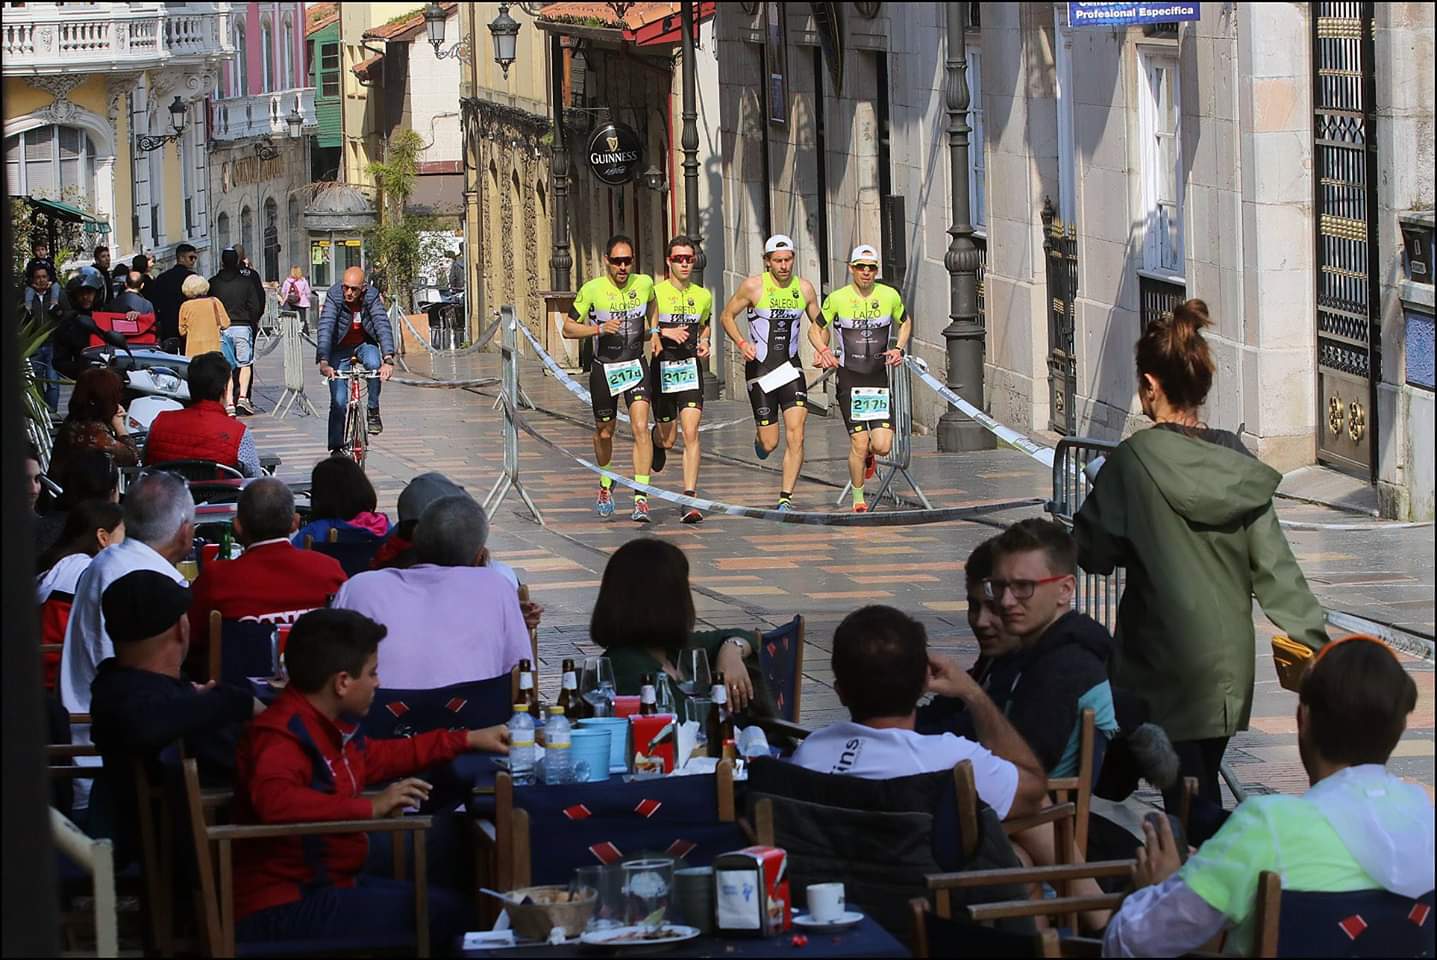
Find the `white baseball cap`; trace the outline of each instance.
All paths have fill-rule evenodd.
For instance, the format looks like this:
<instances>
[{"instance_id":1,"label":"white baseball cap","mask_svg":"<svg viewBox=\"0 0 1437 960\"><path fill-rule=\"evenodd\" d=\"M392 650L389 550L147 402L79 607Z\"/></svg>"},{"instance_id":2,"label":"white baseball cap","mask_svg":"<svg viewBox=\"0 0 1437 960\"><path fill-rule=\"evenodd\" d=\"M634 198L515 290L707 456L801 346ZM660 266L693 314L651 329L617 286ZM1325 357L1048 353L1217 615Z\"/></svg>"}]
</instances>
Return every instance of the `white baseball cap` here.
<instances>
[{"instance_id":1,"label":"white baseball cap","mask_svg":"<svg viewBox=\"0 0 1437 960\"><path fill-rule=\"evenodd\" d=\"M870 244L861 244L853 248L848 262L851 264L863 262L870 262L876 264L880 263L880 257L875 247Z\"/></svg>"},{"instance_id":2,"label":"white baseball cap","mask_svg":"<svg viewBox=\"0 0 1437 960\"><path fill-rule=\"evenodd\" d=\"M766 242L764 248L765 255L782 250L787 250L791 251L795 248L792 239L786 235L777 234L770 237Z\"/></svg>"}]
</instances>

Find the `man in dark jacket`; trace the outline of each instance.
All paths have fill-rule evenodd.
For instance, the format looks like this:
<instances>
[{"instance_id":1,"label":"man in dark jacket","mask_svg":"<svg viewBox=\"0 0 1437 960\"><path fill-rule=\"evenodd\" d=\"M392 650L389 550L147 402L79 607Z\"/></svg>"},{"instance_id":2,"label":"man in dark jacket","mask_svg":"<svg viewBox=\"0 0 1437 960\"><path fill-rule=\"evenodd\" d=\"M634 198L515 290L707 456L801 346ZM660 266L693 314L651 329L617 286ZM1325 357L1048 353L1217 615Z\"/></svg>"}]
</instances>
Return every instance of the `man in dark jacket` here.
<instances>
[{"instance_id":1,"label":"man in dark jacket","mask_svg":"<svg viewBox=\"0 0 1437 960\"><path fill-rule=\"evenodd\" d=\"M156 277L153 283L159 334L161 341L179 337L178 324L179 311L184 299L181 291L184 279L196 272L194 268L197 261L197 249L188 243L181 243L176 248L176 265Z\"/></svg>"},{"instance_id":2,"label":"man in dark jacket","mask_svg":"<svg viewBox=\"0 0 1437 960\"><path fill-rule=\"evenodd\" d=\"M34 260L28 268L20 306L21 314L37 322L57 325L68 308L68 303L53 275L53 268L46 261ZM51 381L55 380L54 357L54 332L30 358L36 376ZM57 411L60 394L58 383L51 382L41 385L46 404L53 412Z\"/></svg>"},{"instance_id":3,"label":"man in dark jacket","mask_svg":"<svg viewBox=\"0 0 1437 960\"><path fill-rule=\"evenodd\" d=\"M199 688L181 676L181 665L189 648L189 590L163 574L150 570L136 570L117 579L104 591L101 601L106 627L116 654L100 663L91 687L92 737L104 760L106 782L111 786L121 863L133 856L136 824L133 760L140 759L148 766L157 765L162 752L183 738L188 753L197 758L207 781L224 782L233 774L235 751L245 723L262 708L249 691L211 683Z\"/></svg>"},{"instance_id":4,"label":"man in dark jacket","mask_svg":"<svg viewBox=\"0 0 1437 960\"><path fill-rule=\"evenodd\" d=\"M393 371L394 343L392 329L378 290L367 284L363 270L352 266L345 271L341 284L329 286L320 315L317 332L316 360L323 376L331 378L336 371L348 371L355 355L368 370L379 370L381 380L388 380ZM330 379L331 406L329 416L329 447L333 453L342 452L344 419L348 403L348 382L341 379ZM379 409L380 381L370 380L368 392L368 429L371 434L380 434L383 428Z\"/></svg>"},{"instance_id":5,"label":"man in dark jacket","mask_svg":"<svg viewBox=\"0 0 1437 960\"><path fill-rule=\"evenodd\" d=\"M111 269L111 253L109 247L104 245L94 247L92 266L99 272L102 277L109 277ZM107 284L105 289L97 295L94 309L101 311L110 310L109 305L112 294L111 287Z\"/></svg>"},{"instance_id":6,"label":"man in dark jacket","mask_svg":"<svg viewBox=\"0 0 1437 960\"><path fill-rule=\"evenodd\" d=\"M238 388L235 405L237 412L248 415L256 412L249 398L252 381L253 348L256 328L263 312L264 304L261 287L255 282L253 272L242 267L238 247L229 247L221 252L221 269L210 281L210 293L222 302L232 324L222 332L233 348L236 361L236 373Z\"/></svg>"}]
</instances>

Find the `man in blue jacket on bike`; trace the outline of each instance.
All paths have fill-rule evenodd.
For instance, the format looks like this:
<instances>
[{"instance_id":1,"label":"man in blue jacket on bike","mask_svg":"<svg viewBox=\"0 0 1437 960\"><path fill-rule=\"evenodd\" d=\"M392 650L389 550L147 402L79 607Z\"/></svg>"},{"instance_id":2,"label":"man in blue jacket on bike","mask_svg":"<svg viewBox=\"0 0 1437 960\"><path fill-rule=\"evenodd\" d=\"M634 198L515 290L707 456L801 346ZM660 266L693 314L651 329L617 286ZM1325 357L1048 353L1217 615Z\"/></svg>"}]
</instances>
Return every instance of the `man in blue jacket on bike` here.
<instances>
[{"instance_id":1,"label":"man in blue jacket on bike","mask_svg":"<svg viewBox=\"0 0 1437 960\"><path fill-rule=\"evenodd\" d=\"M320 372L330 381L331 403L328 426L328 443L331 453L342 453L344 420L347 411L349 386L344 379L333 379L334 373L349 371L355 356L366 369L379 371L380 380L371 380L368 392L368 432L375 436L383 431L379 405L380 384L392 375L395 346L392 329L378 289L368 285L362 268L352 267L345 271L341 284L329 286L318 324L316 357Z\"/></svg>"}]
</instances>

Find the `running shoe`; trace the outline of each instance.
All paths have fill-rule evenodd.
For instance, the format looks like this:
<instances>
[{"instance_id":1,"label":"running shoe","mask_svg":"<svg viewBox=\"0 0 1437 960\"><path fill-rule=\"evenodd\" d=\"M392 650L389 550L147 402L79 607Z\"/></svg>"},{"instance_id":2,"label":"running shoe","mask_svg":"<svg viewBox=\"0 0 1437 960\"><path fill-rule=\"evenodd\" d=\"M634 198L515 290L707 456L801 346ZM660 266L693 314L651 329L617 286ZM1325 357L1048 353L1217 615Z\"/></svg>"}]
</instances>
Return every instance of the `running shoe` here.
<instances>
[{"instance_id":1,"label":"running shoe","mask_svg":"<svg viewBox=\"0 0 1437 960\"><path fill-rule=\"evenodd\" d=\"M611 516L614 512L615 507L610 489L602 486L599 489L595 504L595 508L598 515L602 517L606 517Z\"/></svg>"},{"instance_id":2,"label":"running shoe","mask_svg":"<svg viewBox=\"0 0 1437 960\"><path fill-rule=\"evenodd\" d=\"M234 417L236 414L236 409L235 405L231 404L227 404L225 407L225 411L228 416Z\"/></svg>"},{"instance_id":3,"label":"running shoe","mask_svg":"<svg viewBox=\"0 0 1437 960\"><path fill-rule=\"evenodd\" d=\"M636 499L631 517L632 521L646 524L650 522L648 504L646 499Z\"/></svg>"},{"instance_id":4,"label":"running shoe","mask_svg":"<svg viewBox=\"0 0 1437 960\"><path fill-rule=\"evenodd\" d=\"M766 460L770 455L772 451L765 449L760 439L757 436L754 441L754 448L756 456L761 460Z\"/></svg>"},{"instance_id":5,"label":"running shoe","mask_svg":"<svg viewBox=\"0 0 1437 960\"><path fill-rule=\"evenodd\" d=\"M239 397L235 404L237 411L242 415L250 416L255 415L257 411L249 397Z\"/></svg>"},{"instance_id":6,"label":"running shoe","mask_svg":"<svg viewBox=\"0 0 1437 960\"><path fill-rule=\"evenodd\" d=\"M685 524L697 524L702 522L704 518L703 515L697 508L691 506L686 508L681 518L681 522Z\"/></svg>"},{"instance_id":7,"label":"running shoe","mask_svg":"<svg viewBox=\"0 0 1437 960\"><path fill-rule=\"evenodd\" d=\"M380 435L383 431L383 424L378 409L368 411L367 422L367 430L370 435Z\"/></svg>"},{"instance_id":8,"label":"running shoe","mask_svg":"<svg viewBox=\"0 0 1437 960\"><path fill-rule=\"evenodd\" d=\"M779 512L792 512L793 509L790 500L786 499L780 499L775 509Z\"/></svg>"},{"instance_id":9,"label":"running shoe","mask_svg":"<svg viewBox=\"0 0 1437 960\"><path fill-rule=\"evenodd\" d=\"M651 428L652 450L652 472L656 473L661 472L666 463L667 453L666 449L660 445L657 424Z\"/></svg>"},{"instance_id":10,"label":"running shoe","mask_svg":"<svg viewBox=\"0 0 1437 960\"><path fill-rule=\"evenodd\" d=\"M876 456L871 452L866 455L864 463L864 479L867 480L873 479L876 474L877 465Z\"/></svg>"},{"instance_id":11,"label":"running shoe","mask_svg":"<svg viewBox=\"0 0 1437 960\"><path fill-rule=\"evenodd\" d=\"M860 502L853 505L853 513L868 513L868 505L864 502Z\"/></svg>"}]
</instances>

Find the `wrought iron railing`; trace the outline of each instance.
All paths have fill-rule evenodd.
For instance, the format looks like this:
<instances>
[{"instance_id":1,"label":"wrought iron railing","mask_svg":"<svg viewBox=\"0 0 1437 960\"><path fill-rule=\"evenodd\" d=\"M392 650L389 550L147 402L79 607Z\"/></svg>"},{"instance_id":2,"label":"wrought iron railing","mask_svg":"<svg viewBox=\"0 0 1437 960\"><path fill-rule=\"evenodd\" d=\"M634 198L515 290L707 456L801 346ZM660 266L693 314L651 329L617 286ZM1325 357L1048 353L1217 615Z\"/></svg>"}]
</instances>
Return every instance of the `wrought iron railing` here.
<instances>
[{"instance_id":1,"label":"wrought iron railing","mask_svg":"<svg viewBox=\"0 0 1437 960\"><path fill-rule=\"evenodd\" d=\"M1139 274L1140 326L1145 329L1148 323L1161 317L1165 314L1170 315L1175 307L1184 302L1186 298L1186 284Z\"/></svg>"}]
</instances>

